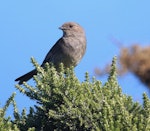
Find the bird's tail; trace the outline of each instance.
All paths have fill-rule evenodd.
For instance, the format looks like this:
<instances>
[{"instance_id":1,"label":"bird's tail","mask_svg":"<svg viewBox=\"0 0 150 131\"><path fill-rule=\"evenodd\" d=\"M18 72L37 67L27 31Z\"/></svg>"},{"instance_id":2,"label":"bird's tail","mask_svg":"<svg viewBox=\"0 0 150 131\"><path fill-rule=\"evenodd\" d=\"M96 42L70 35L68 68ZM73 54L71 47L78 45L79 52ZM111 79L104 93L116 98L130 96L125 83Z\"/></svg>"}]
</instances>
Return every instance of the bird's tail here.
<instances>
[{"instance_id":1,"label":"bird's tail","mask_svg":"<svg viewBox=\"0 0 150 131\"><path fill-rule=\"evenodd\" d=\"M18 77L15 81L19 81L18 84L22 84L22 83L27 81L33 77L33 75L36 75L37 74L37 70L35 69L27 73L22 76Z\"/></svg>"}]
</instances>

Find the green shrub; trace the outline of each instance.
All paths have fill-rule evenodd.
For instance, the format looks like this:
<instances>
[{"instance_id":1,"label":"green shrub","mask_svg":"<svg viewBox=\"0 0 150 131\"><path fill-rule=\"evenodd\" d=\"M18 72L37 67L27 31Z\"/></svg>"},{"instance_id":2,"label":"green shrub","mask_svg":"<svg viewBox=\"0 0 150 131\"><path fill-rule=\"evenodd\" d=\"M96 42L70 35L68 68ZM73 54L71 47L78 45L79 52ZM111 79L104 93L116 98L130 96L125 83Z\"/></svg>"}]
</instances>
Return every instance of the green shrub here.
<instances>
[{"instance_id":1,"label":"green shrub","mask_svg":"<svg viewBox=\"0 0 150 131\"><path fill-rule=\"evenodd\" d=\"M45 65L45 70L41 67L32 59L33 64L34 64L38 71L38 74L34 78L35 84L35 88L25 83L22 85L24 86L16 85L17 89L31 99L37 102L35 106L30 108L30 110L27 115L24 109L20 115L16 108L14 111L15 120L13 120L13 124L17 125L18 128L22 131L33 130L37 131L44 130L42 131L55 130L81 130L88 131L92 130L109 131L150 131L150 101L146 95L147 94L143 94L143 105L133 101L131 97L123 94L121 89L117 82L116 75L116 58L114 58L112 64L111 70L108 79L108 81L104 84L94 78L90 79L88 73L85 74L85 82L80 82L74 73L73 68L69 69L64 69L62 63L60 66L60 72L58 73L54 67L48 64Z\"/></svg>"},{"instance_id":2,"label":"green shrub","mask_svg":"<svg viewBox=\"0 0 150 131\"><path fill-rule=\"evenodd\" d=\"M12 102L14 105L14 99L15 93L13 93L9 99L7 101L3 108L0 109L0 131L19 131L19 128L18 130L17 125L13 124L10 119L10 117L6 118L5 119L5 114L7 109Z\"/></svg>"}]
</instances>

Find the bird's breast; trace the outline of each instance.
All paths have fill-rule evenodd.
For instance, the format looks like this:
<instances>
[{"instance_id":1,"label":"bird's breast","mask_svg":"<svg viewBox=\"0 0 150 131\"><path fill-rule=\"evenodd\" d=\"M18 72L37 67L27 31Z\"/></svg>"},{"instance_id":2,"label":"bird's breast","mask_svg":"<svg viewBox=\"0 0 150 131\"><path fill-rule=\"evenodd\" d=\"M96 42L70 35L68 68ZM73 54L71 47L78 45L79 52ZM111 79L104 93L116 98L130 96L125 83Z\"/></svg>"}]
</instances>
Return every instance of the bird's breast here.
<instances>
[{"instance_id":1,"label":"bird's breast","mask_svg":"<svg viewBox=\"0 0 150 131\"><path fill-rule=\"evenodd\" d=\"M83 40L71 38L66 38L63 43L62 50L65 58L63 59L66 60L62 63L66 63L72 66L76 66L82 58L85 52L86 48L86 40Z\"/></svg>"}]
</instances>

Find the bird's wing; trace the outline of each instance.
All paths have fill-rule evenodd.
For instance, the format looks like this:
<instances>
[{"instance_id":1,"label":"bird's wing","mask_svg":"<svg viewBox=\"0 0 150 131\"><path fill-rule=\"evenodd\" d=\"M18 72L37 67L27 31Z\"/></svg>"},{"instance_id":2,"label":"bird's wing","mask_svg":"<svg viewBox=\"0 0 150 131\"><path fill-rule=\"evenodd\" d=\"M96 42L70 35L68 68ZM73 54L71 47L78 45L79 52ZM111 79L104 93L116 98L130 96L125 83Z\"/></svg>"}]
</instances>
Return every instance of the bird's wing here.
<instances>
[{"instance_id":1,"label":"bird's wing","mask_svg":"<svg viewBox=\"0 0 150 131\"><path fill-rule=\"evenodd\" d=\"M58 55L62 50L61 44L63 43L63 38L60 38L55 44L49 51L46 56L42 64L42 66L47 62L54 62L53 59L54 61L54 56L55 58L57 53Z\"/></svg>"}]
</instances>

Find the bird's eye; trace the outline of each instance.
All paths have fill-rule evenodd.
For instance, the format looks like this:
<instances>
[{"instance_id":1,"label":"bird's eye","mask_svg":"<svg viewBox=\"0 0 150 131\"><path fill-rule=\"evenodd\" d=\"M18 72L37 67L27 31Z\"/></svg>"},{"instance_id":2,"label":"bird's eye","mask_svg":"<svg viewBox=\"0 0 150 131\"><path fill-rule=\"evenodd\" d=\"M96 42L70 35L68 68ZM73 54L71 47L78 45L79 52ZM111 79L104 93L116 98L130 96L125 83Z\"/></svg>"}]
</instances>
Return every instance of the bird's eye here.
<instances>
[{"instance_id":1,"label":"bird's eye","mask_svg":"<svg viewBox=\"0 0 150 131\"><path fill-rule=\"evenodd\" d=\"M74 27L72 26L74 25L69 25L70 28Z\"/></svg>"}]
</instances>

